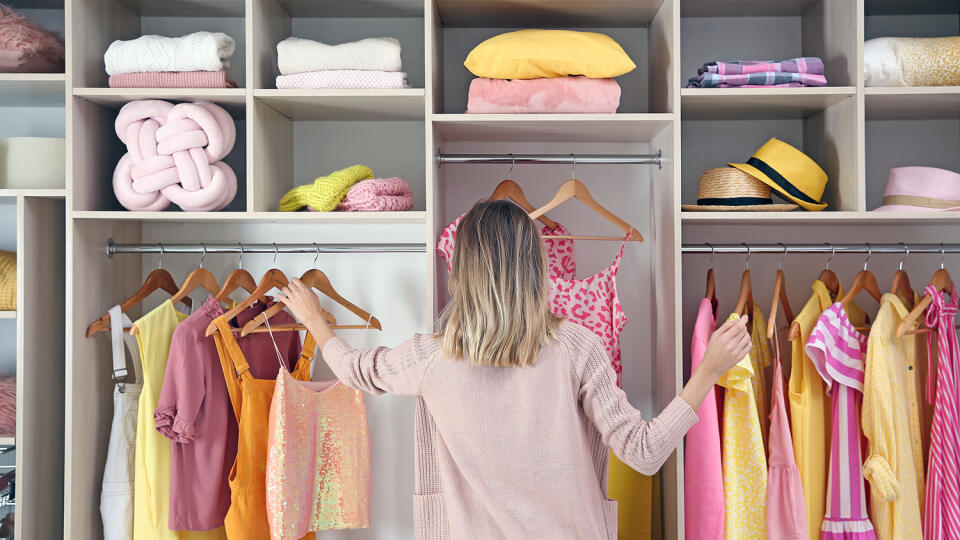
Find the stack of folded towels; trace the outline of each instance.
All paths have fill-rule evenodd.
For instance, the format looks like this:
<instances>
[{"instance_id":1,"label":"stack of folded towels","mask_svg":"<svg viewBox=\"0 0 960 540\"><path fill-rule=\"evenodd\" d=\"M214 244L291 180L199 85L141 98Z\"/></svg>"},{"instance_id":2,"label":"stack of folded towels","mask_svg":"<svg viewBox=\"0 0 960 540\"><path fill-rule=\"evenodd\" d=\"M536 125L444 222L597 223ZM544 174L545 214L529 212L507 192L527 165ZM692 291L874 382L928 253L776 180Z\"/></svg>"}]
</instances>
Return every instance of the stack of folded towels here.
<instances>
[{"instance_id":1,"label":"stack of folded towels","mask_svg":"<svg viewBox=\"0 0 960 540\"><path fill-rule=\"evenodd\" d=\"M698 75L689 79L687 87L716 88L738 87L743 88L755 88L825 86L827 82L824 75L824 65L822 59L815 57L799 57L777 62L771 61L735 61L727 62L719 61L706 63L698 69Z\"/></svg>"},{"instance_id":2,"label":"stack of folded towels","mask_svg":"<svg viewBox=\"0 0 960 540\"><path fill-rule=\"evenodd\" d=\"M324 212L335 211L370 212L407 211L413 208L413 198L411 189L407 182L399 178L375 178L371 169L363 165L355 165L318 178L310 184L298 186L287 192L280 200L277 210L284 212L304 210Z\"/></svg>"},{"instance_id":3,"label":"stack of folded towels","mask_svg":"<svg viewBox=\"0 0 960 540\"><path fill-rule=\"evenodd\" d=\"M277 43L279 75L276 80L277 89L396 89L409 87L406 73L402 72L401 45L397 39L388 37L372 38L336 45L330 45L307 39L291 37Z\"/></svg>"},{"instance_id":4,"label":"stack of folded towels","mask_svg":"<svg viewBox=\"0 0 960 540\"><path fill-rule=\"evenodd\" d=\"M223 33L201 31L179 37L148 35L129 41L114 41L108 48L104 56L106 71L110 77L108 83L110 88L231 88L237 86L235 82L226 78L225 69L229 67L229 59L235 51L235 40Z\"/></svg>"},{"instance_id":5,"label":"stack of folded towels","mask_svg":"<svg viewBox=\"0 0 960 540\"><path fill-rule=\"evenodd\" d=\"M613 78L631 72L636 66L618 43L605 34L564 30L548 30L527 29L502 34L484 41L470 52L464 64L477 78L470 83L466 113L615 113L619 107L621 88Z\"/></svg>"}]
</instances>

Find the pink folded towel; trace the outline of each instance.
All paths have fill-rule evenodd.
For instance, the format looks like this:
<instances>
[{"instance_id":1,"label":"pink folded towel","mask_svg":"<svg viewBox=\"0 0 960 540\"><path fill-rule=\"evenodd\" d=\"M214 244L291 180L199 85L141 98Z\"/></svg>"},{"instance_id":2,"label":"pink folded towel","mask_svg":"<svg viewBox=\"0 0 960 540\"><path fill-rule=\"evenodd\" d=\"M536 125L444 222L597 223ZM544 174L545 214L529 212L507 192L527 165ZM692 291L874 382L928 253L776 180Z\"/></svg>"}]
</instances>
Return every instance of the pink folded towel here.
<instances>
[{"instance_id":1,"label":"pink folded towel","mask_svg":"<svg viewBox=\"0 0 960 540\"><path fill-rule=\"evenodd\" d=\"M394 177L390 178L377 178L365 180L358 182L351 187L336 209L338 211L353 211L368 212L391 211L407 211L413 207L413 199L411 190L407 182L399 178Z\"/></svg>"},{"instance_id":2,"label":"pink folded towel","mask_svg":"<svg viewBox=\"0 0 960 540\"><path fill-rule=\"evenodd\" d=\"M109 77L108 84L110 88L237 88L236 82L226 78L224 70L214 71L166 72L149 72L116 74Z\"/></svg>"},{"instance_id":3,"label":"pink folded towel","mask_svg":"<svg viewBox=\"0 0 960 540\"><path fill-rule=\"evenodd\" d=\"M278 89L390 89L409 88L405 72L370 71L356 70L325 70L299 73L288 75L281 75L276 78L276 85Z\"/></svg>"},{"instance_id":4,"label":"pink folded towel","mask_svg":"<svg viewBox=\"0 0 960 540\"><path fill-rule=\"evenodd\" d=\"M619 84L614 79L597 79L582 77L561 77L515 80L477 78L472 81L469 89L467 113L615 113L619 105L621 90Z\"/></svg>"}]
</instances>

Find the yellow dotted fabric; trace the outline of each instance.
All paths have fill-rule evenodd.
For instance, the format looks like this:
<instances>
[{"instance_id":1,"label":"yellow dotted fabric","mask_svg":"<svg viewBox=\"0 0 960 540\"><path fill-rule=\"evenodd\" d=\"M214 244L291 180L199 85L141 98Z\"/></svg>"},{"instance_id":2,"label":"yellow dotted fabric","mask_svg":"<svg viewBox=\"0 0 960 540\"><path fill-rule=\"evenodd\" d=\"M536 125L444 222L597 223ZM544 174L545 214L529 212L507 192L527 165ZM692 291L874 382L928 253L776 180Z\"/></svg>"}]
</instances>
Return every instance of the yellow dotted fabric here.
<instances>
[{"instance_id":1,"label":"yellow dotted fabric","mask_svg":"<svg viewBox=\"0 0 960 540\"><path fill-rule=\"evenodd\" d=\"M288 212L297 211L308 206L315 211L333 211L344 197L351 186L359 181L374 178L373 172L369 167L362 165L355 165L318 178L311 184L296 187L287 192L281 199L278 206L279 211Z\"/></svg>"},{"instance_id":2,"label":"yellow dotted fabric","mask_svg":"<svg viewBox=\"0 0 960 540\"><path fill-rule=\"evenodd\" d=\"M17 266L16 253L7 251L0 251L0 310L5 311L17 310Z\"/></svg>"}]
</instances>

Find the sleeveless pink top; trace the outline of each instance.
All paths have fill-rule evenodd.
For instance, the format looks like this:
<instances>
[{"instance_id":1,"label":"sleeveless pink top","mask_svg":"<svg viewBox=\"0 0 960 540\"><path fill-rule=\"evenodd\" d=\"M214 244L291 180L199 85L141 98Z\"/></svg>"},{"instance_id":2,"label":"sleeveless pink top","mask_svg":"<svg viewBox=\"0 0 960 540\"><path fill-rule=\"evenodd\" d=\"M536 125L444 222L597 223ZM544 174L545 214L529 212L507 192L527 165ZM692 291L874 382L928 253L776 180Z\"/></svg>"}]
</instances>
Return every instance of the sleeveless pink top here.
<instances>
[{"instance_id":1,"label":"sleeveless pink top","mask_svg":"<svg viewBox=\"0 0 960 540\"><path fill-rule=\"evenodd\" d=\"M568 319L596 333L602 340L617 376L617 385L621 382L621 358L619 337L627 321L617 294L616 276L626 243L622 244L612 264L608 267L587 278L575 279L576 269L572 239L545 240L551 283L551 311L559 317ZM456 229L464 216L461 216L442 231L436 250L447 263L448 272L451 268ZM552 231L546 227L541 231L544 236L571 234L561 225Z\"/></svg>"}]
</instances>

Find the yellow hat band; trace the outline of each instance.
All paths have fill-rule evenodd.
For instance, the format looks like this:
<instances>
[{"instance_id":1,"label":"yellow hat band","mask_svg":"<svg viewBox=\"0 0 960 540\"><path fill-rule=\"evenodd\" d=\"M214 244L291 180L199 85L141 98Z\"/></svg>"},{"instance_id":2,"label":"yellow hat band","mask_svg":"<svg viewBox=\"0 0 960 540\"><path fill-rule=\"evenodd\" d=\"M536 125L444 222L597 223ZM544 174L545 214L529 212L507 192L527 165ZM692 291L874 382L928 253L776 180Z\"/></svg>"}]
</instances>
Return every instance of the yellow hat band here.
<instances>
[{"instance_id":1,"label":"yellow hat band","mask_svg":"<svg viewBox=\"0 0 960 540\"><path fill-rule=\"evenodd\" d=\"M801 191L791 183L777 171L765 162L755 157L752 157L747 160L747 164L752 166L764 174L786 193L801 201L816 205L821 203Z\"/></svg>"}]
</instances>

